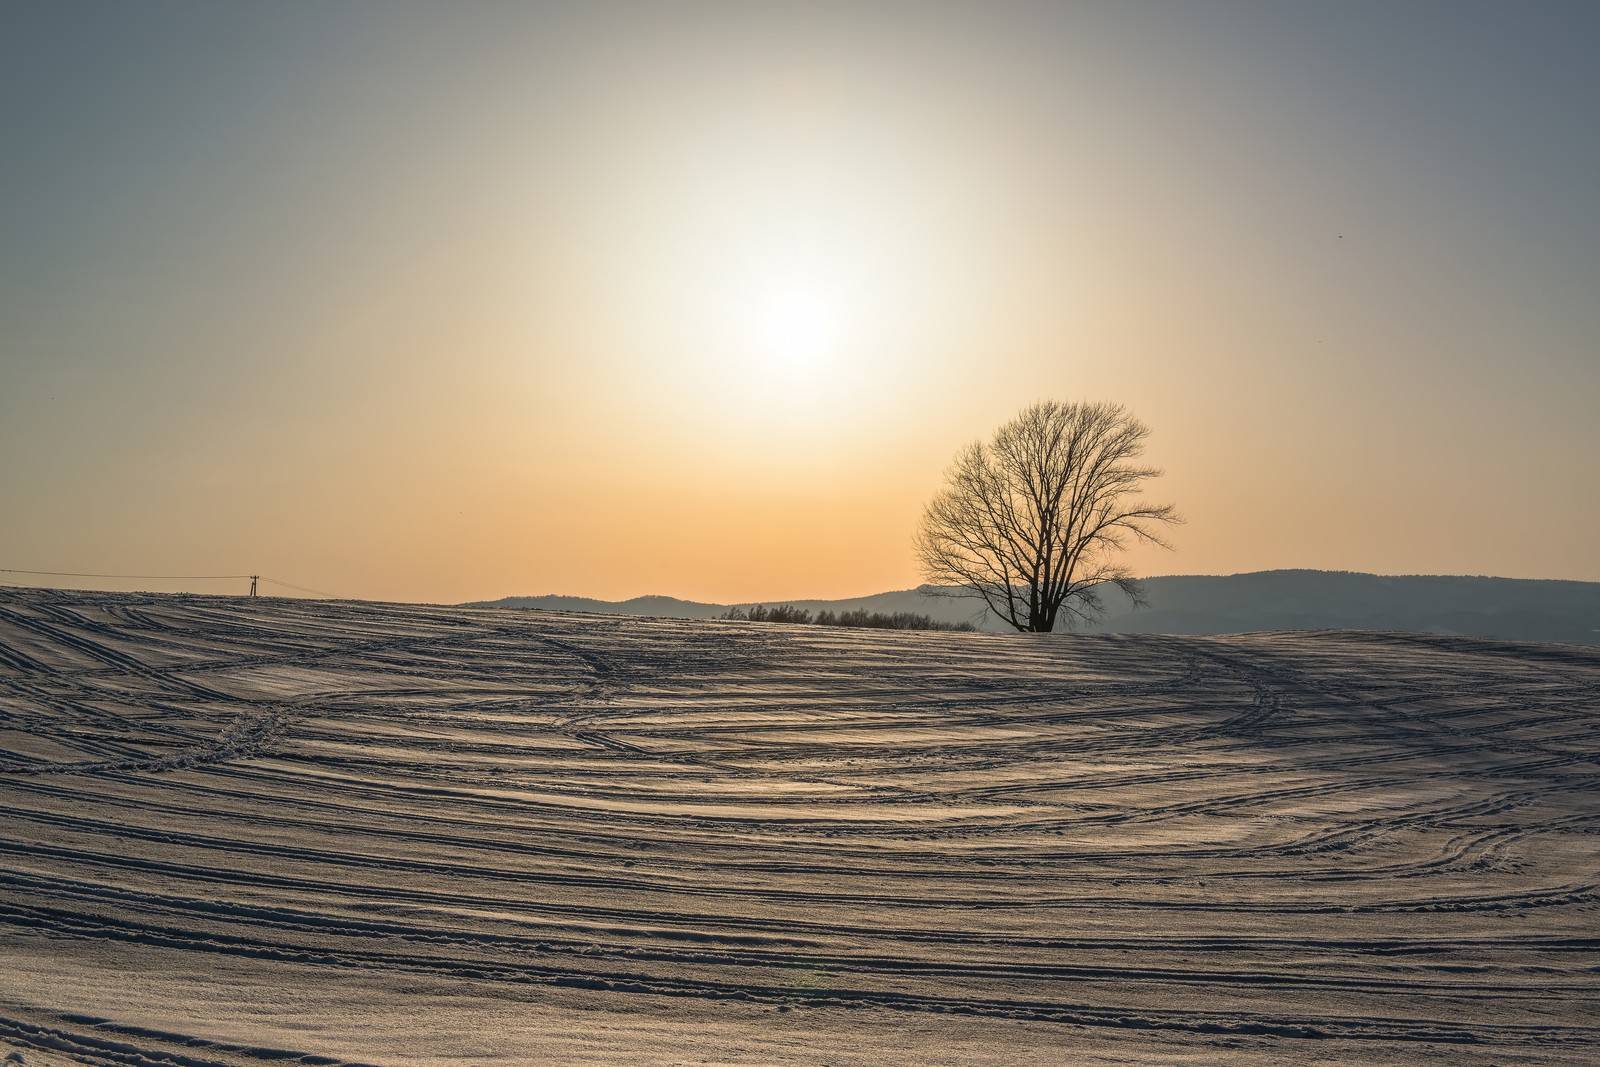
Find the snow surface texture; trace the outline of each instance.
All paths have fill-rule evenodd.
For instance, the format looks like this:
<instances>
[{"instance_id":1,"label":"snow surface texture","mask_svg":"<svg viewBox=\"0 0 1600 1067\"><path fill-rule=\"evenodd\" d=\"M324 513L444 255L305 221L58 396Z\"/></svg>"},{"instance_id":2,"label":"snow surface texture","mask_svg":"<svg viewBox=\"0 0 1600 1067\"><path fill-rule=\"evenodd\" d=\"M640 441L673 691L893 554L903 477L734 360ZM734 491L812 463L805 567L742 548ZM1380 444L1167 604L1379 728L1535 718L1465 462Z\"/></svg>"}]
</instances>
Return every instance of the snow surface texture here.
<instances>
[{"instance_id":1,"label":"snow surface texture","mask_svg":"<svg viewBox=\"0 0 1600 1067\"><path fill-rule=\"evenodd\" d=\"M215 1064L887 1063L1594 1063L1600 1047L1600 650L1400 634L1313 632L1213 638L924 634L326 602L0 590L0 1063L211 1066Z\"/></svg>"}]
</instances>

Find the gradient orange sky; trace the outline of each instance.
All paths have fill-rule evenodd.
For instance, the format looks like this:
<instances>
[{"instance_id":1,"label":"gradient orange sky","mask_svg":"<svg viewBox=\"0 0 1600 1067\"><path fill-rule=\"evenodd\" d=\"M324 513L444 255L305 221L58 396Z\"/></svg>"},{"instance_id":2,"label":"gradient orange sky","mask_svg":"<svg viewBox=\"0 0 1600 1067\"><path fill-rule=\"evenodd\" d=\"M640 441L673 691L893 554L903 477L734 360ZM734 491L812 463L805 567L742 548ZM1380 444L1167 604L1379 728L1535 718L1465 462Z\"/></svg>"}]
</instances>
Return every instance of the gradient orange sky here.
<instances>
[{"instance_id":1,"label":"gradient orange sky","mask_svg":"<svg viewBox=\"0 0 1600 1067\"><path fill-rule=\"evenodd\" d=\"M1594 5L1194 3L1066 5L160 5L11 4L0 48L0 567L158 574L262 573L349 596L439 602L556 592L618 599L650 592L721 601L862 595L918 583L911 534L954 451L1039 398L1117 400L1153 427L1149 459L1169 472L1151 490L1183 511L1174 553L1140 549L1134 566L1148 575L1304 567L1599 580L1600 216L1600 74L1591 54L1600 20Z\"/></svg>"}]
</instances>

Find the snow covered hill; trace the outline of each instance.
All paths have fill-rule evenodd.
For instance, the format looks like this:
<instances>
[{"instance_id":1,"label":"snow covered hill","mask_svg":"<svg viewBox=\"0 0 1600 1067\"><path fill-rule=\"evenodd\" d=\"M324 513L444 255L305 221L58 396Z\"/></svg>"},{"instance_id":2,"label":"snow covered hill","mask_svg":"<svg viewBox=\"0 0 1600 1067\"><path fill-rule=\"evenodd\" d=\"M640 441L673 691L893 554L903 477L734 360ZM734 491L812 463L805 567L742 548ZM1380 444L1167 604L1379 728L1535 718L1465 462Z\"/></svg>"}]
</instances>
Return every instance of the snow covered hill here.
<instances>
[{"instance_id":1,"label":"snow covered hill","mask_svg":"<svg viewBox=\"0 0 1600 1067\"><path fill-rule=\"evenodd\" d=\"M1600 645L1600 583L1459 576L1383 576L1350 572L1280 570L1221 576L1163 576L1145 580L1150 606L1137 610L1116 590L1109 594L1105 619L1084 629L1092 633L1226 634L1272 630L1325 629L1404 630L1515 640ZM996 632L1010 629L971 600L930 595L925 587L849 599L789 601L808 610L857 610L922 613L947 622L971 621ZM564 596L510 597L473 605L707 619L725 614L730 605L693 602L654 595L618 602Z\"/></svg>"},{"instance_id":2,"label":"snow covered hill","mask_svg":"<svg viewBox=\"0 0 1600 1067\"><path fill-rule=\"evenodd\" d=\"M0 1052L23 1064L629 1064L1226 1063L1595 1063L1600 1049L1600 650L1400 633L1331 632L1218 637L910 633L381 604L10 590L0 593Z\"/></svg>"}]
</instances>

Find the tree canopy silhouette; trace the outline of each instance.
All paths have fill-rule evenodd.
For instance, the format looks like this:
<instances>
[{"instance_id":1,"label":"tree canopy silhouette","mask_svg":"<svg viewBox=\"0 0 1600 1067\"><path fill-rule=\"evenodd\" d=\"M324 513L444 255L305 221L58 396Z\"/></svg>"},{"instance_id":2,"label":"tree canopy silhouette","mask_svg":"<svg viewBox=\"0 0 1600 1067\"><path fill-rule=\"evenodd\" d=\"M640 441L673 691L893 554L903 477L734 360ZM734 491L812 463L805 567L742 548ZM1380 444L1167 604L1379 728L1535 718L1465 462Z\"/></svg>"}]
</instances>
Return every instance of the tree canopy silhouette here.
<instances>
[{"instance_id":1,"label":"tree canopy silhouette","mask_svg":"<svg viewBox=\"0 0 1600 1067\"><path fill-rule=\"evenodd\" d=\"M976 442L961 450L947 473L945 488L927 504L918 533L917 548L928 582L949 594L979 597L995 615L1022 631L1051 632L1059 621L1093 620L1101 614L1104 586L1117 586L1137 604L1146 603L1138 583L1117 557L1132 539L1171 547L1158 531L1182 520L1171 504L1151 504L1139 498L1141 484L1162 471L1138 463L1149 429L1119 404L1047 402L1032 405L998 429L989 443Z\"/></svg>"}]
</instances>

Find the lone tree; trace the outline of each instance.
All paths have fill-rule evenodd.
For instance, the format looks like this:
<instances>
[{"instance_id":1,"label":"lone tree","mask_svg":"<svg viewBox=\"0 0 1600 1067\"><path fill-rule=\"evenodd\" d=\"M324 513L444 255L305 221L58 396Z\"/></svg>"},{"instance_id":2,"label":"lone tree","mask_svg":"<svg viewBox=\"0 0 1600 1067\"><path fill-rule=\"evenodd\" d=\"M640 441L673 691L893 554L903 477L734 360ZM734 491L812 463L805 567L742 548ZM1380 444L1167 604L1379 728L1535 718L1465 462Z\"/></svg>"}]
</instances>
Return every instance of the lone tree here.
<instances>
[{"instance_id":1,"label":"lone tree","mask_svg":"<svg viewBox=\"0 0 1600 1067\"><path fill-rule=\"evenodd\" d=\"M1020 631L1051 632L1064 614L1066 622L1099 618L1103 587L1114 584L1140 606L1146 602L1138 582L1115 557L1132 539L1170 547L1158 532L1162 526L1183 521L1171 505L1147 503L1138 497L1141 483L1162 471L1136 463L1150 430L1119 404L1049 402L1032 405L998 430L989 443L975 442L959 452L947 475L947 486L926 506L916 544L927 580L948 594L980 597L993 613Z\"/></svg>"}]
</instances>

